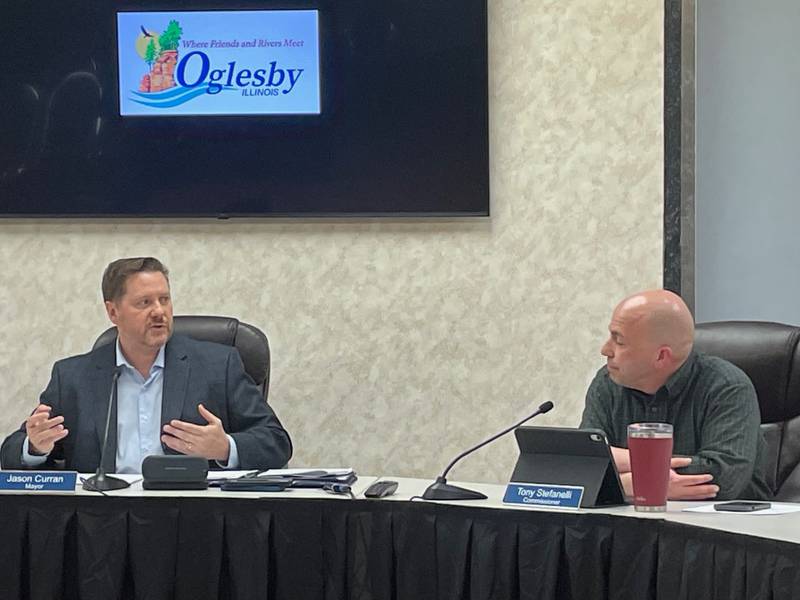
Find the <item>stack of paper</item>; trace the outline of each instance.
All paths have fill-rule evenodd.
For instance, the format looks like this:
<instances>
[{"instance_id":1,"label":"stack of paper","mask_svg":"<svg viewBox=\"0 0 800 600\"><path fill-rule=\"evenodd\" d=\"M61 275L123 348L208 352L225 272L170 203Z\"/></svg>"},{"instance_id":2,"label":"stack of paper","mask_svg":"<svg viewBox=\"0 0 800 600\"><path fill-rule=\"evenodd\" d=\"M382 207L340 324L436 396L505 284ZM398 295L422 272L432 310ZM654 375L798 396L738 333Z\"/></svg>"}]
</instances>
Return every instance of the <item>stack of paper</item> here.
<instances>
[{"instance_id":1,"label":"stack of paper","mask_svg":"<svg viewBox=\"0 0 800 600\"><path fill-rule=\"evenodd\" d=\"M357 476L355 472L352 468L312 468L307 469L272 469L260 472L254 476L260 479L265 478L287 478L293 480L289 487L302 488L320 488L329 483L341 483L350 485L357 480Z\"/></svg>"},{"instance_id":2,"label":"stack of paper","mask_svg":"<svg viewBox=\"0 0 800 600\"><path fill-rule=\"evenodd\" d=\"M351 485L357 480L357 476L353 468L306 468L304 469L272 469L264 471L234 472L225 472L209 473L210 486L218 485L227 491L280 491L287 488L322 488L333 483Z\"/></svg>"}]
</instances>

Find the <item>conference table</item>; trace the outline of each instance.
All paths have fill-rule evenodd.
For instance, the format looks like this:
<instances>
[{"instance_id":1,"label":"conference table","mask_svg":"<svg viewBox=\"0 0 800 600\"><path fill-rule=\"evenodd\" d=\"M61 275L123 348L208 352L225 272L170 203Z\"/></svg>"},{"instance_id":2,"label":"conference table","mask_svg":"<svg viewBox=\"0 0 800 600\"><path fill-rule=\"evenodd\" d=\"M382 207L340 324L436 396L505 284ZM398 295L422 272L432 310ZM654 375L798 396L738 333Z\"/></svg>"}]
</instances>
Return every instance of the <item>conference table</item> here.
<instances>
[{"instance_id":1,"label":"conference table","mask_svg":"<svg viewBox=\"0 0 800 600\"><path fill-rule=\"evenodd\" d=\"M278 493L204 491L192 492L143 491L140 483L104 496L80 490L67 494L0 494L0 599L238 599L325 600L512 599L559 600L630 599L800 599L800 512L777 515L684 512L692 503L670 502L666 513L636 513L631 506L570 510L503 505L504 485L460 484L486 493L486 501L431 502L418 499L429 480L384 477L399 481L398 493L385 499L365 499L362 492L375 478L362 476L353 487L354 498L315 490L294 490Z\"/></svg>"}]
</instances>

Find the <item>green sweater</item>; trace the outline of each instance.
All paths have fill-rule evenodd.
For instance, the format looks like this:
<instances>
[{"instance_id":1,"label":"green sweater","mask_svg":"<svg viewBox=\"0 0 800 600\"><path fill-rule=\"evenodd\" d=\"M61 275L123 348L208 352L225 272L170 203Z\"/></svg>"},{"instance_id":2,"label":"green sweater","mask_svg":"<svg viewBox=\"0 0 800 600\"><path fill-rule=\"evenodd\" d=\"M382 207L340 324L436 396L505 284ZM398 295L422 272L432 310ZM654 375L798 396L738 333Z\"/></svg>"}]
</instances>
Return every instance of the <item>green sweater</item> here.
<instances>
[{"instance_id":1,"label":"green sweater","mask_svg":"<svg viewBox=\"0 0 800 600\"><path fill-rule=\"evenodd\" d=\"M621 386L611 381L606 366L600 369L588 389L581 424L581 428L596 428L604 431L612 446L627 448L627 425L637 422L665 422L673 425L673 455L692 457L692 464L677 471L684 474L710 473L719 489L716 499L768 499L773 495L765 479L766 445L760 430L760 414L755 390L747 375L734 365L722 359L693 351L685 362L654 395Z\"/></svg>"}]
</instances>

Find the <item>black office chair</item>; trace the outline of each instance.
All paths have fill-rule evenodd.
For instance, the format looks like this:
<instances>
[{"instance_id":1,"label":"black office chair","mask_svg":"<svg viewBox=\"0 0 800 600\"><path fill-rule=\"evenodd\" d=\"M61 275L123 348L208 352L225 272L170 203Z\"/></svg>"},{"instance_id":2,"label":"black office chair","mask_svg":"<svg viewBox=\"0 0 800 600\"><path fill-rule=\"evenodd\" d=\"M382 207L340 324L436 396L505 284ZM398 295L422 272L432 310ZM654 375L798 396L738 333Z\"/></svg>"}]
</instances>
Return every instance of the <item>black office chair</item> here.
<instances>
[{"instance_id":1,"label":"black office chair","mask_svg":"<svg viewBox=\"0 0 800 600\"><path fill-rule=\"evenodd\" d=\"M800 342L800 327L776 323L743 321L698 323L696 327L695 348L705 353L723 358L736 365L748 375L755 387L761 412L762 429L768 446L768 463L767 482L775 493L778 500L800 501L800 352L797 347Z\"/></svg>"},{"instance_id":2,"label":"black office chair","mask_svg":"<svg viewBox=\"0 0 800 600\"><path fill-rule=\"evenodd\" d=\"M214 316L175 316L173 331L201 341L214 342L235 347L241 356L246 372L261 389L265 402L268 398L270 371L270 352L268 340L265 334L253 325L241 322L237 318ZM102 333L95 342L93 348L116 341L116 327L111 327Z\"/></svg>"}]
</instances>

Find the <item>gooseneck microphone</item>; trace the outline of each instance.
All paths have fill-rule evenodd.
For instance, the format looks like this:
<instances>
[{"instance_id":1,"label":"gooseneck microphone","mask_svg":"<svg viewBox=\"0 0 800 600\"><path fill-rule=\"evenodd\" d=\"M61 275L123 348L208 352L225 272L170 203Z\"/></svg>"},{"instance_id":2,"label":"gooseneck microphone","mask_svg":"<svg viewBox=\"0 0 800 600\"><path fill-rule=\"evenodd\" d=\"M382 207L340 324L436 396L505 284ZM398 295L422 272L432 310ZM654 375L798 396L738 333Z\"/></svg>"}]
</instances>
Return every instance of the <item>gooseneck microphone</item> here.
<instances>
[{"instance_id":1,"label":"gooseneck microphone","mask_svg":"<svg viewBox=\"0 0 800 600\"><path fill-rule=\"evenodd\" d=\"M108 406L106 422L101 450L100 463L96 471L95 475L91 477L83 482L83 489L87 491L93 491L102 492L126 488L131 485L122 479L107 476L105 468L105 459L108 448L108 438L111 421L112 410L117 401L117 382L121 372L121 367L116 366L113 373L111 389Z\"/></svg>"},{"instance_id":2,"label":"gooseneck microphone","mask_svg":"<svg viewBox=\"0 0 800 600\"><path fill-rule=\"evenodd\" d=\"M536 416L546 413L552 409L554 405L550 400L540 405L537 410L520 421L463 452L454 458L434 483L430 485L422 495L422 499L435 500L456 500L487 499L486 495L480 492L451 485L447 483L446 476L455 464L463 458L515 429Z\"/></svg>"}]
</instances>

